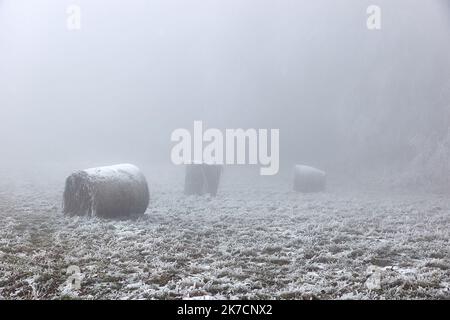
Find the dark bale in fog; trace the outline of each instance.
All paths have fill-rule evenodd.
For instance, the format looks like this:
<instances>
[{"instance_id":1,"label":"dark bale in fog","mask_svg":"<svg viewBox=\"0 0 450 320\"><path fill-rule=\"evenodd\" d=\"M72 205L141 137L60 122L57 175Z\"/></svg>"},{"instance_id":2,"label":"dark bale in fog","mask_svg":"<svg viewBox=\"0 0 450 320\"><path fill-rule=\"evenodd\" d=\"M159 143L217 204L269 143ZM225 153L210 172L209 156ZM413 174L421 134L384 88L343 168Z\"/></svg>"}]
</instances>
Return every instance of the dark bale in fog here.
<instances>
[{"instance_id":1,"label":"dark bale in fog","mask_svg":"<svg viewBox=\"0 0 450 320\"><path fill-rule=\"evenodd\" d=\"M326 184L326 173L323 171L313 167L302 165L296 165L294 169L294 190L300 192L307 193L320 192L325 190Z\"/></svg>"},{"instance_id":2,"label":"dark bale in fog","mask_svg":"<svg viewBox=\"0 0 450 320\"><path fill-rule=\"evenodd\" d=\"M67 178L63 198L63 210L65 214L72 215L82 215L95 216L107 218L118 218L144 214L149 204L149 192L147 183L145 177L136 166L129 164L123 164L111 166L88 169L76 172Z\"/></svg>"},{"instance_id":3,"label":"dark bale in fog","mask_svg":"<svg viewBox=\"0 0 450 320\"><path fill-rule=\"evenodd\" d=\"M185 187L184 191L186 195L202 195L206 193L216 196L217 194L219 184L222 170L222 165L193 164L186 166Z\"/></svg>"}]
</instances>

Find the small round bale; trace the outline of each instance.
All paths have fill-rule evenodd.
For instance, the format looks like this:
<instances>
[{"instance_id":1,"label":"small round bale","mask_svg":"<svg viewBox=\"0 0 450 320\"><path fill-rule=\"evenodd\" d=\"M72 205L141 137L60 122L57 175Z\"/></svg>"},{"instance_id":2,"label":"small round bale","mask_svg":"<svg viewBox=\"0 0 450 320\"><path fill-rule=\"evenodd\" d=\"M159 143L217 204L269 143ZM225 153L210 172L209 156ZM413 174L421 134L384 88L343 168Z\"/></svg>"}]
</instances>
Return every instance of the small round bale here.
<instances>
[{"instance_id":1,"label":"small round bale","mask_svg":"<svg viewBox=\"0 0 450 320\"><path fill-rule=\"evenodd\" d=\"M127 217L144 214L149 204L149 190L145 177L136 166L129 164L120 164L111 166L101 167L88 169L76 172L69 176L66 180L63 198L63 213L70 215L84 215L101 217L106 218L116 218Z\"/></svg>"},{"instance_id":2,"label":"small round bale","mask_svg":"<svg viewBox=\"0 0 450 320\"><path fill-rule=\"evenodd\" d=\"M299 192L308 193L320 192L325 190L326 184L326 173L323 171L316 168L304 165L296 165L294 169L294 190Z\"/></svg>"},{"instance_id":3,"label":"small round bale","mask_svg":"<svg viewBox=\"0 0 450 320\"><path fill-rule=\"evenodd\" d=\"M208 193L213 196L217 195L220 180L222 169L222 165L195 164L186 165L185 186L184 191L186 195L202 195Z\"/></svg>"}]
</instances>

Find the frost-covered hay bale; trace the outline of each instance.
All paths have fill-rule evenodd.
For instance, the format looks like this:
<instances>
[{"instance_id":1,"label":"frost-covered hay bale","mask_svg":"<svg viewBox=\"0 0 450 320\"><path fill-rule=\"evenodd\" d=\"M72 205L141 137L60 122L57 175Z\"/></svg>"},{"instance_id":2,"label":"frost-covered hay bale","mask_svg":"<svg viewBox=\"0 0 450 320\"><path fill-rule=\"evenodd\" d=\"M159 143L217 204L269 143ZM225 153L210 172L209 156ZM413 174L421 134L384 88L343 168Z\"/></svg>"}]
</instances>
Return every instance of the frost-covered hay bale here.
<instances>
[{"instance_id":1,"label":"frost-covered hay bale","mask_svg":"<svg viewBox=\"0 0 450 320\"><path fill-rule=\"evenodd\" d=\"M147 183L145 177L136 166L129 164L120 164L111 166L87 169L80 171L74 173L66 179L65 188L63 198L63 210L65 214L74 215L85 215L112 218L125 217L144 214L149 204L149 192Z\"/></svg>"},{"instance_id":2,"label":"frost-covered hay bale","mask_svg":"<svg viewBox=\"0 0 450 320\"><path fill-rule=\"evenodd\" d=\"M222 169L221 165L193 164L192 164L186 166L185 187L184 191L186 195L202 195L206 193L216 196L220 180Z\"/></svg>"},{"instance_id":3,"label":"frost-covered hay bale","mask_svg":"<svg viewBox=\"0 0 450 320\"><path fill-rule=\"evenodd\" d=\"M323 171L313 167L302 165L296 165L294 169L294 190L297 191L306 193L319 192L324 191L326 186L326 173Z\"/></svg>"}]
</instances>

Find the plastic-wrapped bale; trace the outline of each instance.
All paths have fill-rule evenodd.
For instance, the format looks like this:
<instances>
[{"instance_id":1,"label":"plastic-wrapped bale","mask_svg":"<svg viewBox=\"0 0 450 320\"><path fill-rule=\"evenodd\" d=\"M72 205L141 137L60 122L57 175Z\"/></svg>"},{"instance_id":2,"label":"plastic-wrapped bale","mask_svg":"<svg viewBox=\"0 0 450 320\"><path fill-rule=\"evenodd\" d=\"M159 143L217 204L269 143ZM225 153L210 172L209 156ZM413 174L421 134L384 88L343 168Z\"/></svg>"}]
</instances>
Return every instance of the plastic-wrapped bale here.
<instances>
[{"instance_id":1,"label":"plastic-wrapped bale","mask_svg":"<svg viewBox=\"0 0 450 320\"><path fill-rule=\"evenodd\" d=\"M202 195L208 193L213 196L217 195L220 179L222 171L222 165L193 164L189 164L191 165L186 165L185 186L184 191L186 195Z\"/></svg>"},{"instance_id":2,"label":"plastic-wrapped bale","mask_svg":"<svg viewBox=\"0 0 450 320\"><path fill-rule=\"evenodd\" d=\"M112 166L93 168L76 172L69 176L66 180L63 198L63 213L70 215L82 215L95 216L107 218L117 218L141 215L145 213L149 203L149 190L145 177L136 166L129 164L121 164Z\"/></svg>"},{"instance_id":3,"label":"plastic-wrapped bale","mask_svg":"<svg viewBox=\"0 0 450 320\"><path fill-rule=\"evenodd\" d=\"M320 192L325 190L326 184L326 173L323 171L313 167L302 165L296 165L294 169L294 190L300 192L307 193Z\"/></svg>"}]
</instances>

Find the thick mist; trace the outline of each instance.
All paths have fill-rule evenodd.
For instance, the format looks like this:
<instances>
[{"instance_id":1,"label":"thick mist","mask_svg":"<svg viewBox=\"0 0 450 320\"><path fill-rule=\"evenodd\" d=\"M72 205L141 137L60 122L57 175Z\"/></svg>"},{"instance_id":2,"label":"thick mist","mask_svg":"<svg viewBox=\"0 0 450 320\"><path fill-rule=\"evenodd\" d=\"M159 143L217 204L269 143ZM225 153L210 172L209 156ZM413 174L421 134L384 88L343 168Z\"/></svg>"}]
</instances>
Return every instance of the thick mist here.
<instances>
[{"instance_id":1,"label":"thick mist","mask_svg":"<svg viewBox=\"0 0 450 320\"><path fill-rule=\"evenodd\" d=\"M290 312L283 300L450 300L450 0L0 0L0 300L173 300L169 305L151 304L169 316L207 318L222 315L258 315Z\"/></svg>"},{"instance_id":2,"label":"thick mist","mask_svg":"<svg viewBox=\"0 0 450 320\"><path fill-rule=\"evenodd\" d=\"M193 120L201 120L210 128L280 128L280 162L287 168L296 163L309 163L339 174L347 173L387 177L395 183L448 186L450 134L448 127L450 112L450 8L446 0L421 1L417 0L375 1L382 8L382 29L375 31L368 30L366 9L373 1L347 0L293 1L237 1L172 0L150 1L49 1L2 0L0 4L0 136L1 162L7 167L40 163L70 163L80 161L148 163L170 163L170 133L177 128L192 128ZM82 7L81 31L69 31L66 27L66 7L73 3Z\"/></svg>"}]
</instances>

